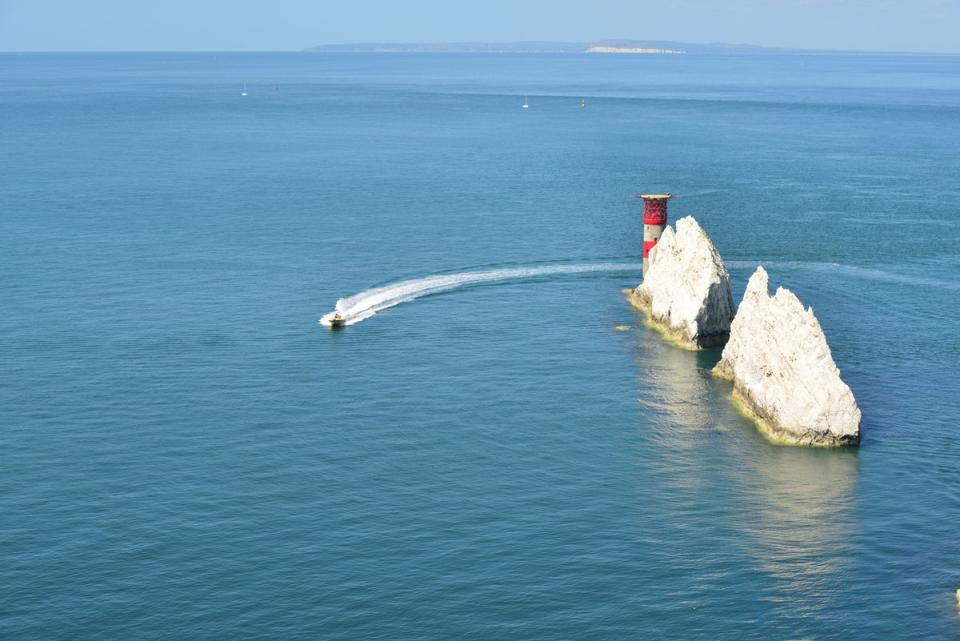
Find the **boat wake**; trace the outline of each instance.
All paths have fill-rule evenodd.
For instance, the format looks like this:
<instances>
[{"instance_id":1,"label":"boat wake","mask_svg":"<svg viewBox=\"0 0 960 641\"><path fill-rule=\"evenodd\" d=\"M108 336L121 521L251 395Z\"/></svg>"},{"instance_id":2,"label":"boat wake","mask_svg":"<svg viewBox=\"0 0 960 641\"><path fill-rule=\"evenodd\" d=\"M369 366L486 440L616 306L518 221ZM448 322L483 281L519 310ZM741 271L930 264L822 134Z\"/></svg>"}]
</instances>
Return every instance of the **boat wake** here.
<instances>
[{"instance_id":1,"label":"boat wake","mask_svg":"<svg viewBox=\"0 0 960 641\"><path fill-rule=\"evenodd\" d=\"M642 263L601 262L581 264L562 264L516 267L438 274L376 287L338 300L334 310L324 315L319 321L322 326L331 327L333 318L338 313L343 320L343 325L352 325L363 321L386 309L426 296L473 285L488 284L539 278L558 275L570 275L592 273L615 273L620 272L638 277L642 269ZM945 285L941 283L896 275L878 270L843 265L838 263L807 261L777 261L734 260L725 262L729 269L754 269L758 264L789 269L810 269L859 278L866 278L926 285Z\"/></svg>"},{"instance_id":2,"label":"boat wake","mask_svg":"<svg viewBox=\"0 0 960 641\"><path fill-rule=\"evenodd\" d=\"M960 289L960 284L947 280L888 271L872 267L867 267L831 262L809 261L757 261L733 260L724 262L729 269L747 269L752 271L760 264L769 267L788 269L800 269L823 273L833 276L898 284L950 290L956 291Z\"/></svg>"},{"instance_id":3,"label":"boat wake","mask_svg":"<svg viewBox=\"0 0 960 641\"><path fill-rule=\"evenodd\" d=\"M363 321L384 310L421 297L472 285L507 282L558 275L622 272L638 276L642 268L642 263L589 263L585 264L561 264L538 266L517 267L434 275L399 282L370 289L338 300L334 310L324 315L319 321L321 325L331 327L334 315L339 314L346 325L352 325Z\"/></svg>"}]
</instances>

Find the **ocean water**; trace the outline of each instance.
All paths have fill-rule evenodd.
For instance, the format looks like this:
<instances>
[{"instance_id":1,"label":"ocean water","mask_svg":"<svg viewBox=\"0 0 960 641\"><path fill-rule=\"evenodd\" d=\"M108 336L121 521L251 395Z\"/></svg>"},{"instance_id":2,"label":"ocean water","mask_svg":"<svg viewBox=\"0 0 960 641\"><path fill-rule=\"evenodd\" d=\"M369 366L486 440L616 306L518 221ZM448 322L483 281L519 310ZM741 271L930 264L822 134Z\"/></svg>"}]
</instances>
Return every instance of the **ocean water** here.
<instances>
[{"instance_id":1,"label":"ocean water","mask_svg":"<svg viewBox=\"0 0 960 641\"><path fill-rule=\"evenodd\" d=\"M960 585L960 345L957 316L960 300L960 56L621 57L611 56L203 54L3 55L0 61L0 637L7 639L611 639L960 639L955 591ZM626 304L621 290L639 282L641 208L633 193L672 191L671 218L694 213L728 261L738 299L756 263L813 308L863 412L863 443L857 450L811 450L771 445L730 406L730 386L708 375L718 352L688 353L664 344ZM383 287L380 311L337 333L317 324L340 299Z\"/></svg>"}]
</instances>

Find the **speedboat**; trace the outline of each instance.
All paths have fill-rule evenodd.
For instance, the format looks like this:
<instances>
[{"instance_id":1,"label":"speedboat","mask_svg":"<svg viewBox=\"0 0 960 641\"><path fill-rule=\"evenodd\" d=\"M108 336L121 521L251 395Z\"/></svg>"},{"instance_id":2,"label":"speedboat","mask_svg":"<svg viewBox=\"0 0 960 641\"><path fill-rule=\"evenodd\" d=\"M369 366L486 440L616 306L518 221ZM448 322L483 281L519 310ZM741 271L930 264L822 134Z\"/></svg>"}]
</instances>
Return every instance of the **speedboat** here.
<instances>
[{"instance_id":1,"label":"speedboat","mask_svg":"<svg viewBox=\"0 0 960 641\"><path fill-rule=\"evenodd\" d=\"M330 327L333 329L339 329L344 327L346 321L339 312L336 312L330 320Z\"/></svg>"}]
</instances>

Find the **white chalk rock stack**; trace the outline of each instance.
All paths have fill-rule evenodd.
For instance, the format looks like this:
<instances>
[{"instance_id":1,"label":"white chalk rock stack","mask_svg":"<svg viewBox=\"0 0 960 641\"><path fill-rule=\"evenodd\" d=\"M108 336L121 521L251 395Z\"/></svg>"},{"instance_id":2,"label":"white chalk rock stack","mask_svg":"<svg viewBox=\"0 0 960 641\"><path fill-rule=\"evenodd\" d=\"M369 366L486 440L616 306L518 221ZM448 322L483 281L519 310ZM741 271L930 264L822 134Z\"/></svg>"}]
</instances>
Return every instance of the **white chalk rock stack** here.
<instances>
[{"instance_id":1,"label":"white chalk rock stack","mask_svg":"<svg viewBox=\"0 0 960 641\"><path fill-rule=\"evenodd\" d=\"M728 339L734 308L729 275L719 254L710 239L693 217L687 216L676 221L676 232L668 226L651 252L650 267L642 283L631 294L631 301L650 315L652 321L685 347L697 349L725 344Z\"/></svg>"},{"instance_id":2,"label":"white chalk rock stack","mask_svg":"<svg viewBox=\"0 0 960 641\"><path fill-rule=\"evenodd\" d=\"M733 381L735 399L752 415L762 430L775 440L792 444L829 446L838 445L855 445L859 443L861 414L850 388L842 381L821 327L811 309L806 309L792 292L780 287L772 297L769 293L768 275L761 266L751 277L731 328L729 340L714 371L716 375Z\"/></svg>"}]
</instances>

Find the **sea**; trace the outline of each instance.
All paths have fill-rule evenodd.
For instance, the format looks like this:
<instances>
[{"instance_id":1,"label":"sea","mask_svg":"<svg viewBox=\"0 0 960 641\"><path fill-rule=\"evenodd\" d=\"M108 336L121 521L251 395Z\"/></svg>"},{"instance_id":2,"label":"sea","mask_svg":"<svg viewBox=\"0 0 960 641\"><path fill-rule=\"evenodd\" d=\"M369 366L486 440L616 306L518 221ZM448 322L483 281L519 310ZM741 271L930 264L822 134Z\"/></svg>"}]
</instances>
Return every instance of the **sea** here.
<instances>
[{"instance_id":1,"label":"sea","mask_svg":"<svg viewBox=\"0 0 960 641\"><path fill-rule=\"evenodd\" d=\"M222 53L4 54L0 62L0 638L15 640L695 640L960 639L960 562L960 55L554 55ZM687 352L664 342L626 302L623 291L641 281L642 207L636 193L671 192L670 219L695 215L727 262L737 301L757 264L813 310L863 414L860 448L810 449L771 445L730 403L731 385L709 375L720 351ZM339 302L352 323L338 332L319 323Z\"/></svg>"}]
</instances>

